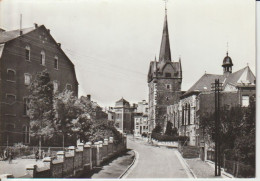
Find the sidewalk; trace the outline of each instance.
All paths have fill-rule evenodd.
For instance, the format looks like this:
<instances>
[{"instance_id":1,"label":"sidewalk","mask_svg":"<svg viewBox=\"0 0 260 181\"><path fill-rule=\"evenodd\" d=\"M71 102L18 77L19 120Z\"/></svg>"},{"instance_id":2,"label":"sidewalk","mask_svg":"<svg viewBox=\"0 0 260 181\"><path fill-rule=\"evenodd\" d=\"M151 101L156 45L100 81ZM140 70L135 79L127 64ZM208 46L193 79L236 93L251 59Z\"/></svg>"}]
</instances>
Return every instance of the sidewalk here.
<instances>
[{"instance_id":1,"label":"sidewalk","mask_svg":"<svg viewBox=\"0 0 260 181\"><path fill-rule=\"evenodd\" d=\"M0 175L5 174L11 174L16 178L24 176L26 173L26 166L31 164L35 164L40 165L45 164L40 160L36 161L35 159L22 159L18 158L11 161L13 162L9 164L9 162L7 161L0 161Z\"/></svg>"},{"instance_id":2,"label":"sidewalk","mask_svg":"<svg viewBox=\"0 0 260 181\"><path fill-rule=\"evenodd\" d=\"M187 159L186 158L184 159L189 166L190 168L196 176L198 178L224 178L226 179L231 178L222 173L222 174L223 175L215 177L215 172L214 167L210 165L210 163L205 162L200 159L201 158L197 158Z\"/></svg>"}]
</instances>

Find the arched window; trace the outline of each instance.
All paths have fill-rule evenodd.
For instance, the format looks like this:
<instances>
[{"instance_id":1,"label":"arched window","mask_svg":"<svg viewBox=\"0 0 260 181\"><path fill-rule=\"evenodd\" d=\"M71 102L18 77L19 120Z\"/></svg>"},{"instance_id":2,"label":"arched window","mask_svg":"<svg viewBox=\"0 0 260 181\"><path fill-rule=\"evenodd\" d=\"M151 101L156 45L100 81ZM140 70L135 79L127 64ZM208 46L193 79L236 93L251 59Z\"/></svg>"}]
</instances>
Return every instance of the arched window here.
<instances>
[{"instance_id":1,"label":"arched window","mask_svg":"<svg viewBox=\"0 0 260 181\"><path fill-rule=\"evenodd\" d=\"M188 106L188 111L187 109L188 113L188 125L190 125L191 124L190 119L190 103Z\"/></svg>"},{"instance_id":2,"label":"arched window","mask_svg":"<svg viewBox=\"0 0 260 181\"><path fill-rule=\"evenodd\" d=\"M26 46L25 51L25 59L28 61L30 61L30 47L28 46Z\"/></svg>"},{"instance_id":3,"label":"arched window","mask_svg":"<svg viewBox=\"0 0 260 181\"><path fill-rule=\"evenodd\" d=\"M53 82L53 90L55 94L58 90L58 85L59 87L58 82L59 81L55 80Z\"/></svg>"},{"instance_id":4,"label":"arched window","mask_svg":"<svg viewBox=\"0 0 260 181\"><path fill-rule=\"evenodd\" d=\"M184 115L185 111L184 110L184 106L182 106L182 125L184 125Z\"/></svg>"},{"instance_id":5,"label":"arched window","mask_svg":"<svg viewBox=\"0 0 260 181\"><path fill-rule=\"evenodd\" d=\"M54 58L54 68L58 70L58 57L56 55Z\"/></svg>"},{"instance_id":6,"label":"arched window","mask_svg":"<svg viewBox=\"0 0 260 181\"><path fill-rule=\"evenodd\" d=\"M41 65L45 66L45 52L43 51L41 51Z\"/></svg>"},{"instance_id":7,"label":"arched window","mask_svg":"<svg viewBox=\"0 0 260 181\"><path fill-rule=\"evenodd\" d=\"M15 71L11 69L7 69L7 80L10 81L15 81Z\"/></svg>"},{"instance_id":8,"label":"arched window","mask_svg":"<svg viewBox=\"0 0 260 181\"><path fill-rule=\"evenodd\" d=\"M185 109L185 122L184 120L185 124L186 126L187 124L187 114L188 106L186 102Z\"/></svg>"},{"instance_id":9,"label":"arched window","mask_svg":"<svg viewBox=\"0 0 260 181\"><path fill-rule=\"evenodd\" d=\"M32 77L31 74L27 73L25 73L24 76L24 84L26 85L30 85Z\"/></svg>"}]
</instances>

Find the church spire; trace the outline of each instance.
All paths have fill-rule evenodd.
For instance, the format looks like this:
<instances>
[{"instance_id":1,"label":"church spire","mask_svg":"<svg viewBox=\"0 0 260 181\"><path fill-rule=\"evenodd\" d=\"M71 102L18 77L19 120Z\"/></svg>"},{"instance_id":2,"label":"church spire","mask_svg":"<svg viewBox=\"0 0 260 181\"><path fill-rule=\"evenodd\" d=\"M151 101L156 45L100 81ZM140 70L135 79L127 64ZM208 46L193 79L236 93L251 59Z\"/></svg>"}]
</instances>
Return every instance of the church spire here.
<instances>
[{"instance_id":1,"label":"church spire","mask_svg":"<svg viewBox=\"0 0 260 181\"><path fill-rule=\"evenodd\" d=\"M169 35L168 30L167 13L167 9L165 5L165 16L163 30L162 38L161 43L159 58L159 61L171 61L171 53L170 48Z\"/></svg>"}]
</instances>

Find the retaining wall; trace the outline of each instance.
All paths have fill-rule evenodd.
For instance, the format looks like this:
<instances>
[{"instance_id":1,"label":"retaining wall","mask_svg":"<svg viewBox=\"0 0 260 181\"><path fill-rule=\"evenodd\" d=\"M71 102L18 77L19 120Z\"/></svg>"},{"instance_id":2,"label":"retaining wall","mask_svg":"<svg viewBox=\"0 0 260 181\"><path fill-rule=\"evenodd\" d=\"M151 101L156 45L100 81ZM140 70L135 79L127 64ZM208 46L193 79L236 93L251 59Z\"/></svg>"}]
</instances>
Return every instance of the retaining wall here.
<instances>
[{"instance_id":1,"label":"retaining wall","mask_svg":"<svg viewBox=\"0 0 260 181\"><path fill-rule=\"evenodd\" d=\"M69 151L67 152L61 151L57 152L56 159L52 159L51 157L47 157L43 159L44 165L28 165L26 168L28 175L33 178L75 178L81 176L82 174L92 170L94 167L102 165L106 161L118 155L126 150L126 138L124 135L122 138L123 141L119 144L115 144L112 137L110 137L109 142L106 138L103 143L102 141L97 142L93 145L89 142L85 144L81 143L76 148L73 146L69 147Z\"/></svg>"}]
</instances>

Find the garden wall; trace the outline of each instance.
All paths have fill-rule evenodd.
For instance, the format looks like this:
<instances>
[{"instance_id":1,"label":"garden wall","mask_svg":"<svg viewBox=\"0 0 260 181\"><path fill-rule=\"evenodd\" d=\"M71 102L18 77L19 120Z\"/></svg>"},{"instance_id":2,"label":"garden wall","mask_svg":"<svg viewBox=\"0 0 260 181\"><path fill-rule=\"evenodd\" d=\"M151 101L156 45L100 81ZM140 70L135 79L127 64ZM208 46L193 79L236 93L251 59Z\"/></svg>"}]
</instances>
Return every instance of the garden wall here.
<instances>
[{"instance_id":1,"label":"garden wall","mask_svg":"<svg viewBox=\"0 0 260 181\"><path fill-rule=\"evenodd\" d=\"M76 178L81 176L82 174L92 170L94 167L102 165L106 161L118 155L126 150L126 138L124 135L122 138L122 142L115 144L111 136L109 140L105 138L104 142L102 141L97 142L93 145L89 142L85 144L81 143L75 148L74 146L69 147L68 152L61 151L57 152L56 159L52 159L51 157L47 157L43 159L44 165L31 165L27 166L27 172L30 177L35 178Z\"/></svg>"}]
</instances>

